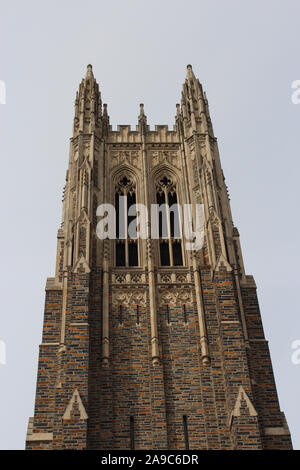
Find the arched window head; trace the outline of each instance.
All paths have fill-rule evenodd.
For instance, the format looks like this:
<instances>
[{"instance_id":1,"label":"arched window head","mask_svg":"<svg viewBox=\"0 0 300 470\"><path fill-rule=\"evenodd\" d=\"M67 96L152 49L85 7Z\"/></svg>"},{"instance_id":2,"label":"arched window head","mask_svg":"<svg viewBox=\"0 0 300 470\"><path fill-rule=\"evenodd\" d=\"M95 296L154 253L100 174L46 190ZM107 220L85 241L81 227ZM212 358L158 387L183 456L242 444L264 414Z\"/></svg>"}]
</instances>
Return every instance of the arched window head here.
<instances>
[{"instance_id":1,"label":"arched window head","mask_svg":"<svg viewBox=\"0 0 300 470\"><path fill-rule=\"evenodd\" d=\"M116 218L116 265L121 267L138 266L139 262L138 257L138 248L137 239L128 238L128 228L130 224L136 223L136 216L128 216L128 212L131 206L136 204L136 186L134 180L127 175L122 175L115 185L115 196Z\"/></svg>"},{"instance_id":2,"label":"arched window head","mask_svg":"<svg viewBox=\"0 0 300 470\"><path fill-rule=\"evenodd\" d=\"M156 201L159 207L158 212L159 241L160 255L160 262L161 266L183 266L183 259L181 233L180 210L177 197L176 184L170 176L166 175L162 175L156 182Z\"/></svg>"},{"instance_id":3,"label":"arched window head","mask_svg":"<svg viewBox=\"0 0 300 470\"><path fill-rule=\"evenodd\" d=\"M156 185L156 189L159 194L165 193L166 190L169 193L174 194L176 191L176 186L172 180L172 179L167 176L164 176L158 180Z\"/></svg>"},{"instance_id":4,"label":"arched window head","mask_svg":"<svg viewBox=\"0 0 300 470\"><path fill-rule=\"evenodd\" d=\"M123 176L122 176L116 185L116 193L126 195L124 194L129 194L131 195L136 192L136 189L135 182L127 176L125 175Z\"/></svg>"}]
</instances>

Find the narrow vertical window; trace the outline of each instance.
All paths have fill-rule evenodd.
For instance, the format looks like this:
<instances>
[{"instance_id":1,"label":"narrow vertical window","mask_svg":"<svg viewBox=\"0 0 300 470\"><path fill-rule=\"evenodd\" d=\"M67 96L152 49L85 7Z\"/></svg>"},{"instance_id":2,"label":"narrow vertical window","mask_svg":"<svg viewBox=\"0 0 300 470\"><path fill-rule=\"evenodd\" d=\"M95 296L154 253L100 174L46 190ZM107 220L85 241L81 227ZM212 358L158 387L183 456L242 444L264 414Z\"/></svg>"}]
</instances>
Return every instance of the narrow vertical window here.
<instances>
[{"instance_id":1,"label":"narrow vertical window","mask_svg":"<svg viewBox=\"0 0 300 470\"><path fill-rule=\"evenodd\" d=\"M187 102L187 107L189 120L191 117L191 109L190 104L191 103Z\"/></svg>"},{"instance_id":2,"label":"narrow vertical window","mask_svg":"<svg viewBox=\"0 0 300 470\"><path fill-rule=\"evenodd\" d=\"M122 324L123 322L123 307L121 304L119 307L119 323Z\"/></svg>"},{"instance_id":3,"label":"narrow vertical window","mask_svg":"<svg viewBox=\"0 0 300 470\"><path fill-rule=\"evenodd\" d=\"M132 416L130 416L130 449L133 450L135 449L134 432L134 417Z\"/></svg>"},{"instance_id":4,"label":"narrow vertical window","mask_svg":"<svg viewBox=\"0 0 300 470\"><path fill-rule=\"evenodd\" d=\"M184 322L185 323L187 323L187 317L186 306L184 303L183 308Z\"/></svg>"},{"instance_id":5,"label":"narrow vertical window","mask_svg":"<svg viewBox=\"0 0 300 470\"><path fill-rule=\"evenodd\" d=\"M166 314L167 322L169 325L170 321L170 315L169 306L167 303L166 308Z\"/></svg>"},{"instance_id":6,"label":"narrow vertical window","mask_svg":"<svg viewBox=\"0 0 300 470\"><path fill-rule=\"evenodd\" d=\"M158 218L159 236L160 262L161 266L183 266L183 260L181 234L181 223L175 184L173 183L171 179L165 176L158 181L156 188L156 200L159 207Z\"/></svg>"},{"instance_id":7,"label":"narrow vertical window","mask_svg":"<svg viewBox=\"0 0 300 470\"><path fill-rule=\"evenodd\" d=\"M187 421L187 417L185 414L183 417L183 426L184 432L185 446L185 450L189 450L189 443L188 430Z\"/></svg>"},{"instance_id":8,"label":"narrow vertical window","mask_svg":"<svg viewBox=\"0 0 300 470\"><path fill-rule=\"evenodd\" d=\"M139 305L137 305L136 310L136 318L137 316L136 320L138 325L140 324L140 320L139 309Z\"/></svg>"},{"instance_id":9,"label":"narrow vertical window","mask_svg":"<svg viewBox=\"0 0 300 470\"><path fill-rule=\"evenodd\" d=\"M115 200L116 216L116 266L125 267L134 266L138 266L139 262L138 257L138 251L137 238L129 238L128 230L130 225L135 233L134 224L136 224L136 215L128 216L129 209L136 204L136 199L135 186L134 182L125 176L117 183L116 188Z\"/></svg>"}]
</instances>

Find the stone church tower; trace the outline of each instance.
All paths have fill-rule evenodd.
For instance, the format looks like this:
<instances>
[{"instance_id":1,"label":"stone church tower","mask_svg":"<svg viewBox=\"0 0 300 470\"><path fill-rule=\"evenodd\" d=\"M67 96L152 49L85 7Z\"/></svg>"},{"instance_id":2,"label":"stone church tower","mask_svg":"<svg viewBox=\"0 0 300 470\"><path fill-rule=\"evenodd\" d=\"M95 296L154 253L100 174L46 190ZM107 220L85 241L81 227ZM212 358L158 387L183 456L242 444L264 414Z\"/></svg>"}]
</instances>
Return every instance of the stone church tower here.
<instances>
[{"instance_id":1,"label":"stone church tower","mask_svg":"<svg viewBox=\"0 0 300 470\"><path fill-rule=\"evenodd\" d=\"M205 95L189 64L173 130L162 124L150 131L142 104L135 131L125 124L114 130L110 127L107 106L102 104L99 88L89 64L75 100L75 115L63 201L62 225L58 232L56 271L55 277L47 279L43 334L40 348L34 417L29 419L26 447L30 449L290 449L290 434L284 415L280 410L267 341L264 336L254 279L245 273L238 231L232 221L229 199ZM169 207L176 204L204 204L204 240L202 248L196 251L187 250L185 239L174 236L174 219ZM151 204L165 204L161 216L167 221L167 235L160 231L157 238L130 238L120 232L135 218L126 211L135 203L143 204L150 210ZM124 228L117 222L116 239L101 240L95 232L99 219L97 207L104 203L113 204L124 219Z\"/></svg>"}]
</instances>

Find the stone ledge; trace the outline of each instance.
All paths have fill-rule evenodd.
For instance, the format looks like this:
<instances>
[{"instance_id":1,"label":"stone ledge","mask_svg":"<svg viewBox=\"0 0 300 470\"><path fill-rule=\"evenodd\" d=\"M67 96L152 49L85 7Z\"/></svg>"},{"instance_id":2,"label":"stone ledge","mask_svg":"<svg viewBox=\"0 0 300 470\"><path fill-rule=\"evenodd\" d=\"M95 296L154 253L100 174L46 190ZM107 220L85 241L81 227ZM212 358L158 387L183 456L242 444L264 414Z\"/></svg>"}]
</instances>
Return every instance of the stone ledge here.
<instances>
[{"instance_id":1,"label":"stone ledge","mask_svg":"<svg viewBox=\"0 0 300 470\"><path fill-rule=\"evenodd\" d=\"M246 275L245 277L244 275L240 282L241 287L244 288L257 288L254 278L252 275Z\"/></svg>"},{"instance_id":2,"label":"stone ledge","mask_svg":"<svg viewBox=\"0 0 300 470\"><path fill-rule=\"evenodd\" d=\"M268 427L264 428L264 434L269 436L276 435L289 435L289 430L283 427Z\"/></svg>"},{"instance_id":3,"label":"stone ledge","mask_svg":"<svg viewBox=\"0 0 300 470\"><path fill-rule=\"evenodd\" d=\"M46 283L45 291L52 290L62 290L62 285L61 283L57 283L55 282L55 278L47 278Z\"/></svg>"},{"instance_id":4,"label":"stone ledge","mask_svg":"<svg viewBox=\"0 0 300 470\"><path fill-rule=\"evenodd\" d=\"M34 433L33 430L34 422L34 418L30 416L28 424L28 429L26 438L26 442L35 441L52 441L53 439L53 433L51 432L40 432Z\"/></svg>"},{"instance_id":5,"label":"stone ledge","mask_svg":"<svg viewBox=\"0 0 300 470\"><path fill-rule=\"evenodd\" d=\"M45 433L41 432L39 433L34 433L30 435L27 436L26 440L27 442L32 441L52 441L53 439L53 433Z\"/></svg>"}]
</instances>

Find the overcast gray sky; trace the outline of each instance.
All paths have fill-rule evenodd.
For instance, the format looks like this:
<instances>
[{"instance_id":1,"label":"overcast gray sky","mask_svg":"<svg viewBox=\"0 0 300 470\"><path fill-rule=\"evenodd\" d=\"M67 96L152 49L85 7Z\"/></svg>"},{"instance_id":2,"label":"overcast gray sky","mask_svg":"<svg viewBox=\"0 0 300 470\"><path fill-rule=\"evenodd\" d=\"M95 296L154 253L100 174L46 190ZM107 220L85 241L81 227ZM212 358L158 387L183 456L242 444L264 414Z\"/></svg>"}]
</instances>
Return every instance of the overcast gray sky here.
<instances>
[{"instance_id":1,"label":"overcast gray sky","mask_svg":"<svg viewBox=\"0 0 300 470\"><path fill-rule=\"evenodd\" d=\"M300 449L300 430L299 426L300 366L292 363L292 342L300 338L299 294L299 143L300 105L291 104L292 82L300 78L300 2L289 0L201 0L171 1L117 0L6 1L0 0L0 79L6 82L6 104L0 106L1 183L0 188L1 212L1 300L0 339L6 342L8 364L0 366L0 449L23 449L28 418L33 415L38 351L42 330L45 279L54 274L57 229L60 224L62 191L68 159L69 138L71 134L75 93L89 63L93 63L94 73L100 85L103 101L107 103L112 124L136 124L140 102L144 102L149 124L173 124L175 111L189 62L207 92L215 133L218 138L221 159L231 198L234 221L239 229L247 274L255 275L266 336L269 341L281 407L286 414L295 448Z\"/></svg>"}]
</instances>

